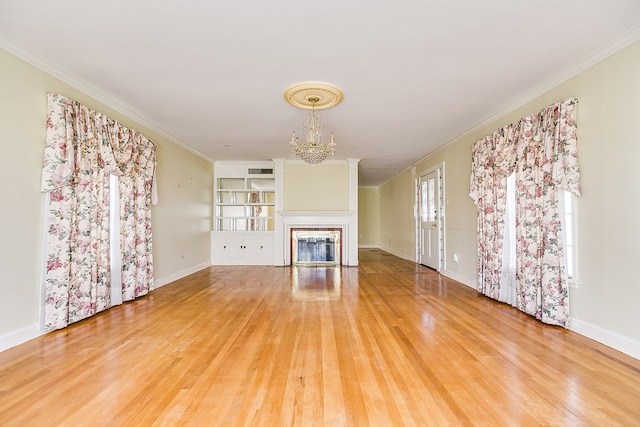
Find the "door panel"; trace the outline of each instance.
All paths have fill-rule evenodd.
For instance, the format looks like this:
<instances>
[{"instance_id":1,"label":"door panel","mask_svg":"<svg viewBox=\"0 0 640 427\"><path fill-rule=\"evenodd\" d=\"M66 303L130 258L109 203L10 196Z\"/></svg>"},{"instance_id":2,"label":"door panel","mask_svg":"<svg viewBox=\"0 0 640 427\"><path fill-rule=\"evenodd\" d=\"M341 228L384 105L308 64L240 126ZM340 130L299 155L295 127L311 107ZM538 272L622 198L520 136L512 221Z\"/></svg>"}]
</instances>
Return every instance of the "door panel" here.
<instances>
[{"instance_id":1,"label":"door panel","mask_svg":"<svg viewBox=\"0 0 640 427\"><path fill-rule=\"evenodd\" d=\"M434 269L439 270L440 266L440 232L439 215L440 209L439 205L440 197L439 192L438 171L435 170L425 175L421 176L419 184L420 188L420 233L420 251L419 249L420 258L419 262L424 265Z\"/></svg>"}]
</instances>

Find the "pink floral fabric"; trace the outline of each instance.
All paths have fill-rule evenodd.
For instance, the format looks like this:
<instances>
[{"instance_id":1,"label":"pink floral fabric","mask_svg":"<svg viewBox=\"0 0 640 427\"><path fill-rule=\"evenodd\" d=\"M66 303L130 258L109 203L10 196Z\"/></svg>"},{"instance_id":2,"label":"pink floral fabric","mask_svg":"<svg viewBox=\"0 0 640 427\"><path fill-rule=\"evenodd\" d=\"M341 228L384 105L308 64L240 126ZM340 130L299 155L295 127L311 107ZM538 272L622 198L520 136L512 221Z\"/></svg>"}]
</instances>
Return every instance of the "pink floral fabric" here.
<instances>
[{"instance_id":1,"label":"pink floral fabric","mask_svg":"<svg viewBox=\"0 0 640 427\"><path fill-rule=\"evenodd\" d=\"M480 258L478 265L478 290L491 298L498 299L500 293L505 219L507 199L507 178L515 168L517 136L519 132L519 124L514 124L501 129L477 142L474 146L472 161L471 195L474 199L478 207L478 250Z\"/></svg>"},{"instance_id":2,"label":"pink floral fabric","mask_svg":"<svg viewBox=\"0 0 640 427\"><path fill-rule=\"evenodd\" d=\"M506 207L506 178L515 171L516 180L516 306L521 310L547 323L565 326L569 325L568 282L565 269L564 245L558 206L558 190L566 190L580 196L576 129L577 99L569 98L554 104L511 125L507 126L476 142L473 147L470 193L478 208L478 291L497 300L499 294L504 238L504 218Z\"/></svg>"},{"instance_id":3,"label":"pink floral fabric","mask_svg":"<svg viewBox=\"0 0 640 427\"><path fill-rule=\"evenodd\" d=\"M153 286L152 237L151 232L151 188L156 166L155 145L137 132L127 129L100 113L93 111L70 99L57 94L49 94L47 128L41 191L49 193L48 232L45 280L45 330L58 329L111 307L109 216L110 173L119 176L121 236L121 251L123 262L123 300L128 300L147 293Z\"/></svg>"}]
</instances>

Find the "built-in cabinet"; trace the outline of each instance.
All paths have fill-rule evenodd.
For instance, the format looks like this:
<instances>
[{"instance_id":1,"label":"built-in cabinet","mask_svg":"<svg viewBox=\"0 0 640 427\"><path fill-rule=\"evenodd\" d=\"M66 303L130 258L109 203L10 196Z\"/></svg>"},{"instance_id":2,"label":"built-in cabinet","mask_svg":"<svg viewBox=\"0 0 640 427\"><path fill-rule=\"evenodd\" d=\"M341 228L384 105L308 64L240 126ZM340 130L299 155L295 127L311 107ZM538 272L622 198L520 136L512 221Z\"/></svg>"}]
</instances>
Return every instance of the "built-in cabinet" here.
<instances>
[{"instance_id":1,"label":"built-in cabinet","mask_svg":"<svg viewBox=\"0 0 640 427\"><path fill-rule=\"evenodd\" d=\"M289 174L288 179L290 183L286 196L294 199L297 193L291 187L308 187L309 182L332 182L332 186L348 185L348 205L339 210L330 202L331 209L324 209L322 201L331 196L330 189L320 195L312 191L306 196L318 198L313 204L313 210L304 206L302 210L287 209L285 205L285 160L276 158L268 162L244 162L218 161L214 163L214 181L213 200L214 214L211 241L212 265L263 265L286 266L291 265L291 233L294 228L314 229L339 228L341 247L340 255L341 265L354 266L358 264L358 159L347 159L348 179L344 182L335 182L327 176L327 171L336 171L333 167L323 168L306 165L305 169L293 167L304 173Z\"/></svg>"},{"instance_id":2,"label":"built-in cabinet","mask_svg":"<svg viewBox=\"0 0 640 427\"><path fill-rule=\"evenodd\" d=\"M215 265L269 265L273 264L273 239L274 237L272 232L251 232L253 233L220 231L212 233L212 256Z\"/></svg>"},{"instance_id":3,"label":"built-in cabinet","mask_svg":"<svg viewBox=\"0 0 640 427\"><path fill-rule=\"evenodd\" d=\"M275 180L272 162L215 162L214 167L214 229L212 233L212 265L269 265L273 264L274 233L275 221Z\"/></svg>"}]
</instances>

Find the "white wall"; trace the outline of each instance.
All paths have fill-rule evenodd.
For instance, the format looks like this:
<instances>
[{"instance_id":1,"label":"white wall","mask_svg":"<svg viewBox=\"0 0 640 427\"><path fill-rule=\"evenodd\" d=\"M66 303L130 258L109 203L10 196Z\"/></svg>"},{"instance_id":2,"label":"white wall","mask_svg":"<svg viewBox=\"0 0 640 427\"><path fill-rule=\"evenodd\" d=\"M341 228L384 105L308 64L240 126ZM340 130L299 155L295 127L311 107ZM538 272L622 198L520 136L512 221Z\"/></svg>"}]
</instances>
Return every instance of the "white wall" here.
<instances>
[{"instance_id":1,"label":"white wall","mask_svg":"<svg viewBox=\"0 0 640 427\"><path fill-rule=\"evenodd\" d=\"M0 49L0 186L3 200L0 215L0 349L4 349L38 335L43 231L44 195L39 192L44 145L46 116L46 92L56 92L74 99L119 121L125 125L136 129L156 143L158 147L157 179L159 187L159 202L152 210L153 224L155 279L157 285L163 285L179 277L207 266L210 260L211 200L213 177L212 164L175 144L165 137L99 102L85 93L55 78L4 50Z\"/></svg>"},{"instance_id":2,"label":"white wall","mask_svg":"<svg viewBox=\"0 0 640 427\"><path fill-rule=\"evenodd\" d=\"M578 97L578 145L583 194L577 201L579 276L581 283L578 289L570 289L572 329L640 358L640 309L640 279L635 267L638 262L637 245L640 240L640 189L640 169L637 164L640 155L640 41L621 50L483 127L448 144L416 165L417 174L440 162L445 161L446 208L445 247L445 274L468 285L476 286L476 209L468 195L471 163L471 144L498 128L521 118L565 97ZM380 186L381 219L380 224L380 246L408 259L415 259L415 230L412 220L414 199L412 172L407 170ZM460 262L453 262L453 252L460 254Z\"/></svg>"}]
</instances>

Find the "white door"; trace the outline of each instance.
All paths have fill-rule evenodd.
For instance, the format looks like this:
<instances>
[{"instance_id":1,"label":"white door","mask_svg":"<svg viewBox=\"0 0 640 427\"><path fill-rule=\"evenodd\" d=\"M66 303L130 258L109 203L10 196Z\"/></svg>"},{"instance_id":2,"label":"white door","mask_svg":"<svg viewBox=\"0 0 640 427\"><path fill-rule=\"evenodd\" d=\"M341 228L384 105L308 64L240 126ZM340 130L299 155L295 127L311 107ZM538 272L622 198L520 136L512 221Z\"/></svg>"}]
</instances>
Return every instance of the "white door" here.
<instances>
[{"instance_id":1,"label":"white door","mask_svg":"<svg viewBox=\"0 0 640 427\"><path fill-rule=\"evenodd\" d=\"M419 182L419 207L420 205L419 234L420 238L419 245L420 264L421 264L439 271L440 267L440 220L439 216L440 208L440 200L439 187L438 170L434 170L421 176Z\"/></svg>"}]
</instances>

